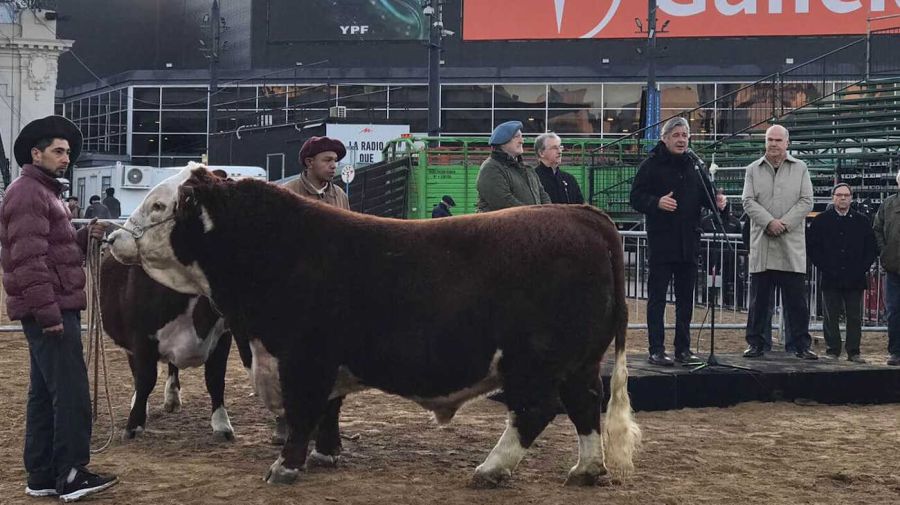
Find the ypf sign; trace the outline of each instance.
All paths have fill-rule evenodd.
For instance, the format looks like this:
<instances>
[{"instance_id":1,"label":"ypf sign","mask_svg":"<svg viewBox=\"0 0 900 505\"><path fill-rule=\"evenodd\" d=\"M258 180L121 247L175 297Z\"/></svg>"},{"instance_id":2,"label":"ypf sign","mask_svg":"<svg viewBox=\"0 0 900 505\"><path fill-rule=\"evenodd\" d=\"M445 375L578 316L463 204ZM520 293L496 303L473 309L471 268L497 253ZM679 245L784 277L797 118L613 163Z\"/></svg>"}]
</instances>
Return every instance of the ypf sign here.
<instances>
[{"instance_id":1,"label":"ypf sign","mask_svg":"<svg viewBox=\"0 0 900 505\"><path fill-rule=\"evenodd\" d=\"M866 29L866 18L896 14L900 14L900 0L657 0L659 23L671 19L668 31L658 35L673 37L788 36L863 34ZM506 40L604 38L644 38L647 33L636 33L635 18L645 20L647 16L647 0L464 0L463 17L463 36L465 40Z\"/></svg>"}]
</instances>

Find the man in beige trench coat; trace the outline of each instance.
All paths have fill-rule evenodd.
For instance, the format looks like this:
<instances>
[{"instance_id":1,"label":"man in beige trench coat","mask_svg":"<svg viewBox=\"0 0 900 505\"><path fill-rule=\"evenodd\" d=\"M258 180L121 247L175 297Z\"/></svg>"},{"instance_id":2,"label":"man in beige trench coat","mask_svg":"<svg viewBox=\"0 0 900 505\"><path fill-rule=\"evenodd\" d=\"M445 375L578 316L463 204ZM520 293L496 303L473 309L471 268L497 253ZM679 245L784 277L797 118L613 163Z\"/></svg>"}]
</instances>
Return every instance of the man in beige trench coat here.
<instances>
[{"instance_id":1,"label":"man in beige trench coat","mask_svg":"<svg viewBox=\"0 0 900 505\"><path fill-rule=\"evenodd\" d=\"M786 318L792 335L786 340L793 342L796 357L815 361L819 357L810 350L811 338L808 331L809 315L806 292L806 278L805 219L813 204L813 193L811 181L806 164L787 153L789 134L786 128L774 124L766 132L766 154L747 166L742 197L743 206L751 221L749 262L750 282L750 304L746 332L748 347L743 355L747 358L755 358L764 355L763 332L773 285L780 286Z\"/></svg>"}]
</instances>

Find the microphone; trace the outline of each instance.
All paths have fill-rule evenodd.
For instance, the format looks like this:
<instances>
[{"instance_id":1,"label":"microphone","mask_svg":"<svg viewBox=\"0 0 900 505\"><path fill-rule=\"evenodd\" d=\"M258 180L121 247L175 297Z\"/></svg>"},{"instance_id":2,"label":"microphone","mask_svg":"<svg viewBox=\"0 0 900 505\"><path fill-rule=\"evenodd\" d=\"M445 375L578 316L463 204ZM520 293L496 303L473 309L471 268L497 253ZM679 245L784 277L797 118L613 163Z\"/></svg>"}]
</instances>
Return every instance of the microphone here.
<instances>
[{"instance_id":1,"label":"microphone","mask_svg":"<svg viewBox=\"0 0 900 505\"><path fill-rule=\"evenodd\" d=\"M691 149L687 148L684 154L689 157L695 164L695 168L699 168L701 166L705 167L705 164L701 158Z\"/></svg>"}]
</instances>

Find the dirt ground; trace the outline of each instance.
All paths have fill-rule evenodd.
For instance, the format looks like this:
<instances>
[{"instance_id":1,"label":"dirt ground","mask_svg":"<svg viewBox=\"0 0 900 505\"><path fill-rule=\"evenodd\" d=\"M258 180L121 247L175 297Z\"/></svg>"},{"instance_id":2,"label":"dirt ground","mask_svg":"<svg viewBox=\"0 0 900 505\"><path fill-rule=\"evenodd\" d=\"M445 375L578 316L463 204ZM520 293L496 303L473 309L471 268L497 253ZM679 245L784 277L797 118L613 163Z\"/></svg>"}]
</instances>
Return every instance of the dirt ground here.
<instances>
[{"instance_id":1,"label":"dirt ground","mask_svg":"<svg viewBox=\"0 0 900 505\"><path fill-rule=\"evenodd\" d=\"M91 502L140 504L303 503L413 504L587 503L636 504L752 503L778 504L894 504L900 502L900 405L862 406L832 406L786 403L750 403L724 409L695 409L635 414L644 432L644 444L636 459L636 473L622 484L601 488L566 488L561 484L577 456L575 432L566 417L559 416L543 434L507 484L496 490L474 490L467 486L471 473L495 444L505 425L505 411L500 404L483 399L465 406L448 427L438 427L428 412L405 400L369 390L346 400L341 419L345 451L338 469L311 468L292 486L270 486L261 480L279 450L269 443L272 421L252 391L235 350L231 353L225 398L237 436L234 442L215 441L210 428L208 399L200 369L182 371L183 410L169 414L162 410L163 366L151 402L148 432L134 441L122 441L120 436L128 411L132 382L123 351L108 345L112 405L116 421L115 437L108 451L95 455L91 466L98 471L118 473L121 484L93 498ZM1 333L0 338L0 495L0 504L52 502L24 496L25 475L21 461L28 371L27 346L21 333ZM719 352L737 352L743 348L742 331L718 332ZM884 335L865 335L863 347L867 359L884 360ZM101 446L110 432L108 417L102 415L95 427L95 447ZM645 332L631 332L629 348L638 353L646 348ZM721 317L741 320L742 314ZM709 349L704 335L700 348ZM642 312L633 319L643 321Z\"/></svg>"}]
</instances>

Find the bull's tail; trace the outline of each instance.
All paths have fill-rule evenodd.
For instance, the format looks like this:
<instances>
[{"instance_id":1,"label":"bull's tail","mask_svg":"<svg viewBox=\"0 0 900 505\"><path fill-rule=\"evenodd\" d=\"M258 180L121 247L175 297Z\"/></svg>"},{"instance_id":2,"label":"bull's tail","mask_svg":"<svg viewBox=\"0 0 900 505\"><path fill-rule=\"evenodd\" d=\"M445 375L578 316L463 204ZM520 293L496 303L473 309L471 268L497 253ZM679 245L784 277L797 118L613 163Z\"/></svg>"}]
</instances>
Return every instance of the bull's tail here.
<instances>
[{"instance_id":1,"label":"bull's tail","mask_svg":"<svg viewBox=\"0 0 900 505\"><path fill-rule=\"evenodd\" d=\"M610 398L607 408L603 438L605 461L610 472L617 478L622 478L634 471L633 455L641 443L642 432L634 420L628 390L628 377L625 345L628 320L628 309L625 294L624 265L624 254L620 237L613 225L612 232L607 239L610 249L610 258L613 269L615 305L614 313L617 317L615 340L615 363L610 383Z\"/></svg>"}]
</instances>

